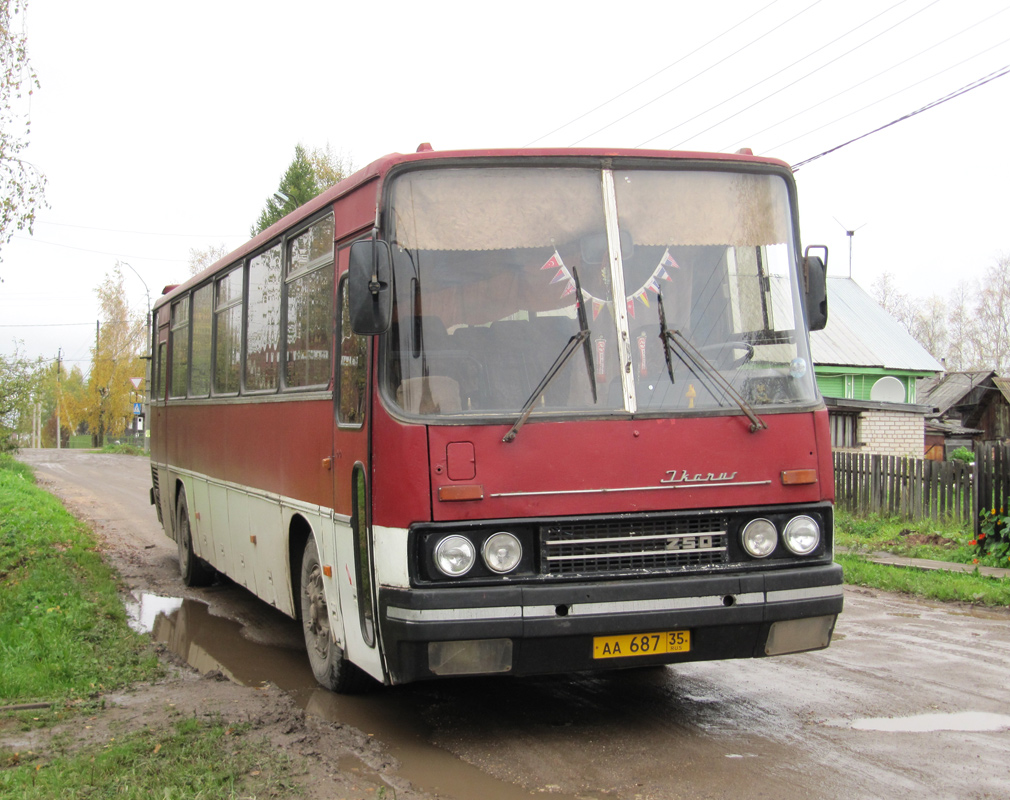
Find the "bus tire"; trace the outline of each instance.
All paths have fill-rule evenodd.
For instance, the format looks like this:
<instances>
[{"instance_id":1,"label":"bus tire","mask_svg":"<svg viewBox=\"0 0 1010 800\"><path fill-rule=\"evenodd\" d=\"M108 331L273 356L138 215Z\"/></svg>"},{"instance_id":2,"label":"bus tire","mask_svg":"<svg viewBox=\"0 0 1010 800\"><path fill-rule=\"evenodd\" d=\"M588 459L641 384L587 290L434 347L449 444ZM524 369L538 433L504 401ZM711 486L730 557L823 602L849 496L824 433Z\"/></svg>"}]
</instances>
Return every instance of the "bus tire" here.
<instances>
[{"instance_id":1,"label":"bus tire","mask_svg":"<svg viewBox=\"0 0 1010 800\"><path fill-rule=\"evenodd\" d=\"M300 587L300 601L301 619L306 647L312 671L318 683L325 688L336 693L350 693L365 690L370 682L369 677L347 659L342 648L337 645L332 634L330 622L331 618L325 596L322 569L315 540L310 537L303 552L302 559Z\"/></svg>"},{"instance_id":2,"label":"bus tire","mask_svg":"<svg viewBox=\"0 0 1010 800\"><path fill-rule=\"evenodd\" d=\"M184 490L180 490L176 506L176 530L180 572L184 584L189 587L200 587L209 585L214 581L215 571L209 564L194 553L192 542L192 537L188 507Z\"/></svg>"}]
</instances>

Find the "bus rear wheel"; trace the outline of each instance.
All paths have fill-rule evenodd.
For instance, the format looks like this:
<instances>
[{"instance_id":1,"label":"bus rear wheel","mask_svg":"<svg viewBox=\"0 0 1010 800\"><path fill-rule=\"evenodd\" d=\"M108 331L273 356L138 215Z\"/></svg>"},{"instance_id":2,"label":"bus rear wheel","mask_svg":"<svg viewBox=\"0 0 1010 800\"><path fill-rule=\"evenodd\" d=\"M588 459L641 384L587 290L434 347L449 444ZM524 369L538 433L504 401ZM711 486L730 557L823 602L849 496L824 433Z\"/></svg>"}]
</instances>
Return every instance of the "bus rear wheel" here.
<instances>
[{"instance_id":1,"label":"bus rear wheel","mask_svg":"<svg viewBox=\"0 0 1010 800\"><path fill-rule=\"evenodd\" d=\"M184 584L189 587L200 587L209 585L213 582L215 575L214 569L205 561L197 556L194 552L192 544L192 535L185 491L181 489L176 506L176 528L178 552L181 576Z\"/></svg>"},{"instance_id":2,"label":"bus rear wheel","mask_svg":"<svg viewBox=\"0 0 1010 800\"><path fill-rule=\"evenodd\" d=\"M315 541L310 538L303 552L300 583L301 605L301 619L306 646L312 671L318 683L328 690L338 693L348 693L365 690L370 682L369 677L346 659L344 652L334 641L330 624L331 616L325 597L322 569Z\"/></svg>"}]
</instances>

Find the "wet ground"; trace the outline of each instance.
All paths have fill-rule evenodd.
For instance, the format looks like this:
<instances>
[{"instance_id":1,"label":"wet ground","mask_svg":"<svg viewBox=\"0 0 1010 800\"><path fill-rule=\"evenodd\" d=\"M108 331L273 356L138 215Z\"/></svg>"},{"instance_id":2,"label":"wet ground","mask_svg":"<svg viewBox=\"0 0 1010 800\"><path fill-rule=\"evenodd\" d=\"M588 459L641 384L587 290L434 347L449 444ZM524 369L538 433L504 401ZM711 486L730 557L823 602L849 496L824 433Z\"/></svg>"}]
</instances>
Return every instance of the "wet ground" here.
<instances>
[{"instance_id":1,"label":"wet ground","mask_svg":"<svg viewBox=\"0 0 1010 800\"><path fill-rule=\"evenodd\" d=\"M227 581L201 591L184 590L178 578L174 544L162 533L148 500L149 471L144 459L31 450L25 457L73 509L92 519L135 595L129 609L136 622L200 672L218 672L250 688L269 682L286 691L310 715L335 722L382 743L398 777L420 795L510 800L545 793L562 798L883 798L917 796L936 798L1010 798L1010 614L956 605L922 603L880 592L849 588L833 644L827 651L773 659L705 663L600 675L534 679L476 679L414 684L351 697L333 695L314 686L296 624Z\"/></svg>"}]
</instances>

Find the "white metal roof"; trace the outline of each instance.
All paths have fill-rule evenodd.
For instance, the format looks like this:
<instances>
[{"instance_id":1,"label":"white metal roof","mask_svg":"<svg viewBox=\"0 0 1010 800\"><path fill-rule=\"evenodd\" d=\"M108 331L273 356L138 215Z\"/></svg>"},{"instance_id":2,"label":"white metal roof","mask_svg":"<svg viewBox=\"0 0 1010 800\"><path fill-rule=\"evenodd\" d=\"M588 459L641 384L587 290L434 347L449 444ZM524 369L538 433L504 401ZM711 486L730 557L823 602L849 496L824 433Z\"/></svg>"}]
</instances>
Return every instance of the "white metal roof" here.
<instances>
[{"instance_id":1,"label":"white metal roof","mask_svg":"<svg viewBox=\"0 0 1010 800\"><path fill-rule=\"evenodd\" d=\"M942 365L910 335L906 329L850 278L827 277L828 303L828 323L824 330L811 333L811 355L815 365L857 367L871 367L922 372L939 372L943 370Z\"/></svg>"}]
</instances>

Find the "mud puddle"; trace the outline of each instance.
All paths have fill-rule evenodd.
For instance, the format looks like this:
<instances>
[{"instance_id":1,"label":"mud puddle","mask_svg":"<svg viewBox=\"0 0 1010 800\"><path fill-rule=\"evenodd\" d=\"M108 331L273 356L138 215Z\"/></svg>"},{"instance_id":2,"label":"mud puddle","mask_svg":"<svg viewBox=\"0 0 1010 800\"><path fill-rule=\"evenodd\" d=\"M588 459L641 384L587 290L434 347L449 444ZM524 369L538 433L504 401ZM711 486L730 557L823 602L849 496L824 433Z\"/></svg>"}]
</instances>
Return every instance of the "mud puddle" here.
<instances>
[{"instance_id":1,"label":"mud puddle","mask_svg":"<svg viewBox=\"0 0 1010 800\"><path fill-rule=\"evenodd\" d=\"M246 626L213 613L206 602L144 593L127 603L127 614L134 629L147 633L203 674L218 672L239 685L254 687L270 682L284 690L309 714L337 724L349 725L383 742L399 764L397 774L416 789L443 798L485 798L489 800L517 800L531 797L531 790L492 777L429 742L431 732L418 713L425 692L414 687L381 687L366 695L336 695L317 686L303 650L251 641L244 633ZM378 784L384 783L379 775L369 776L370 768L354 759L348 766L355 773ZM549 785L538 790L560 800L576 800L575 796L559 793L558 787ZM580 794L577 800L592 800L606 796L602 793Z\"/></svg>"}]
</instances>

